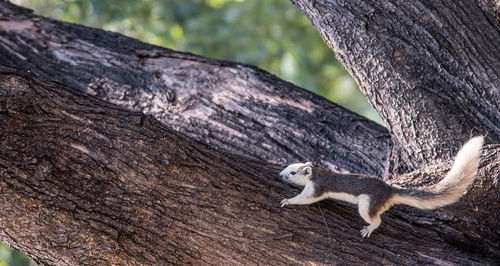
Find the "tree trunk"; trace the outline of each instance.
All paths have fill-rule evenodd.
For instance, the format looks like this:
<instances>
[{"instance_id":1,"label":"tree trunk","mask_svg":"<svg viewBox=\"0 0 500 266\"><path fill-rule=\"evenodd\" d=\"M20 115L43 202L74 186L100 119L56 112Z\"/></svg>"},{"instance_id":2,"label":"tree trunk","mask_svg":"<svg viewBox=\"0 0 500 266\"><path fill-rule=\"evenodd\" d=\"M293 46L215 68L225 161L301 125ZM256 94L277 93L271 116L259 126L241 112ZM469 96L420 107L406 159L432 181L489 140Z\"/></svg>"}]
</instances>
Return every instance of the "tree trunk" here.
<instances>
[{"instance_id":1,"label":"tree trunk","mask_svg":"<svg viewBox=\"0 0 500 266\"><path fill-rule=\"evenodd\" d=\"M338 59L355 78L366 96L385 122L392 137L394 144L387 174L402 173L450 158L458 149L463 142L473 135L483 134L490 143L500 143L500 28L494 14L499 8L488 1L416 1L408 2L395 0L373 1L356 0L352 1L342 1L326 0L322 1L292 0L308 17L335 53Z\"/></svg>"},{"instance_id":2,"label":"tree trunk","mask_svg":"<svg viewBox=\"0 0 500 266\"><path fill-rule=\"evenodd\" d=\"M207 59L147 45L119 35L41 18L7 3L0 3L0 61L23 71L2 67L0 73L0 239L45 264L163 264L167 263L252 264L354 263L415 264L493 264L500 259L499 179L500 174L499 145L487 145L484 150L478 180L459 203L434 211L419 211L405 207L396 207L383 216L383 225L368 239L361 239L359 229L364 225L356 210L350 206L330 201L278 210L278 201L299 192L280 181L277 175L281 167L264 161L284 162L311 158L335 169L381 175L391 145L384 129L339 107L253 67ZM450 164L449 160L442 164L391 179L393 185L415 187L429 184L443 176ZM459 149L446 142L434 149Z\"/></svg>"}]
</instances>

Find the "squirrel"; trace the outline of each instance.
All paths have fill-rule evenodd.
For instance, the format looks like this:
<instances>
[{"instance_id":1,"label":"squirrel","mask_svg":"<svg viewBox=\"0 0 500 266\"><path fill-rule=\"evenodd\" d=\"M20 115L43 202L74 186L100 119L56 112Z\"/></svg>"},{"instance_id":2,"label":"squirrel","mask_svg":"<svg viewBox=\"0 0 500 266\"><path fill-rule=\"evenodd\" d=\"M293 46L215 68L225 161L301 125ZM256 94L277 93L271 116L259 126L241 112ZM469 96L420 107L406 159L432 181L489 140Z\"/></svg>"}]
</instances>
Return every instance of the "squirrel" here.
<instances>
[{"instance_id":1,"label":"squirrel","mask_svg":"<svg viewBox=\"0 0 500 266\"><path fill-rule=\"evenodd\" d=\"M324 169L313 169L311 162L291 164L279 174L286 182L305 187L300 194L290 199L283 199L280 204L281 208L287 205L307 205L328 198L340 200L358 205L359 214L369 225L360 230L362 238L368 238L374 230L380 226L381 222L380 215L394 205L403 204L426 210L431 210L457 202L475 178L479 164L483 139L481 135L469 140L458 152L452 167L446 176L439 182L422 190L406 189L401 189L390 186L383 181L375 177L357 174L346 174L334 173Z\"/></svg>"}]
</instances>

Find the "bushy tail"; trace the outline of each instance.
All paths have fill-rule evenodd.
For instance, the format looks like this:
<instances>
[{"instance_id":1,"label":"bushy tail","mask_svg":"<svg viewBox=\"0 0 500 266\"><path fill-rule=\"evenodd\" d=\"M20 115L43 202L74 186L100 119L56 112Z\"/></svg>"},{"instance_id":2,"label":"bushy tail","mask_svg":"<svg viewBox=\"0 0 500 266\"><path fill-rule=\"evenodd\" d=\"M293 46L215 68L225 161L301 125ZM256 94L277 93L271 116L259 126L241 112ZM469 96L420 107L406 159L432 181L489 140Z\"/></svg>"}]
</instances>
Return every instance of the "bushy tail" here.
<instances>
[{"instance_id":1,"label":"bushy tail","mask_svg":"<svg viewBox=\"0 0 500 266\"><path fill-rule=\"evenodd\" d=\"M421 209L433 209L448 205L458 201L475 178L479 164L483 140L483 136L478 136L469 140L460 150L456 156L453 166L444 179L425 190L402 190L394 195L389 201L393 204L403 204L415 207Z\"/></svg>"}]
</instances>

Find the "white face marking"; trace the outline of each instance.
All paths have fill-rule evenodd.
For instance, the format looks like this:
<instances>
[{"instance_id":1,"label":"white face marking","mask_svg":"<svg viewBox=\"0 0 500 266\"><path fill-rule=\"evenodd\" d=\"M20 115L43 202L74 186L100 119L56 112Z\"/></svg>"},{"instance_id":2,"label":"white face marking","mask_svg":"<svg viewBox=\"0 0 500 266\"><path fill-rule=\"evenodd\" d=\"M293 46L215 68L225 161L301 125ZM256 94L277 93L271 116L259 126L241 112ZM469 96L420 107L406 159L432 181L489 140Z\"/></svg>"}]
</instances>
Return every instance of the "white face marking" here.
<instances>
[{"instance_id":1,"label":"white face marking","mask_svg":"<svg viewBox=\"0 0 500 266\"><path fill-rule=\"evenodd\" d=\"M282 171L280 172L280 176L287 182L297 185L301 186L305 186L312 176L312 165L309 161L305 163L298 163L292 164L287 167Z\"/></svg>"}]
</instances>

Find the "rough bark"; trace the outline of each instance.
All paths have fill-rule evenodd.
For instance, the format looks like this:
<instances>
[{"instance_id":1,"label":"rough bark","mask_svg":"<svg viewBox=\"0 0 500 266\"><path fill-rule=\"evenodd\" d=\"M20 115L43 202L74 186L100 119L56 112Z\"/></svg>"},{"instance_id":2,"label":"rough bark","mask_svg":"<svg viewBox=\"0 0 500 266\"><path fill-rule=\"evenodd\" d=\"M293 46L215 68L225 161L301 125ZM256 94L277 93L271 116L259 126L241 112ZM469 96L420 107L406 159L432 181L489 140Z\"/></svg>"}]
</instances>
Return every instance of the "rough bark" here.
<instances>
[{"instance_id":1,"label":"rough bark","mask_svg":"<svg viewBox=\"0 0 500 266\"><path fill-rule=\"evenodd\" d=\"M57 81L109 102L154 116L174 129L220 149L262 160L285 164L301 161L312 161L335 170L379 175L383 175L383 164L390 150L390 138L385 128L307 91L254 67L237 63L209 59L154 46L120 35L47 19L34 15L28 10L4 3L0 7L0 62L5 65L30 71L44 78ZM310 137L311 132L315 132L315 138Z\"/></svg>"},{"instance_id":2,"label":"rough bark","mask_svg":"<svg viewBox=\"0 0 500 266\"><path fill-rule=\"evenodd\" d=\"M353 114L250 66L207 59L147 45L116 34L48 20L6 3L0 3L0 62L31 72L0 68L0 239L45 264L162 264L166 263L285 264L317 263L400 264L493 264L500 260L500 230L499 204L500 148L498 144L485 146L477 182L459 203L434 211L422 211L398 206L383 216L383 225L368 239L361 239L358 231L364 225L355 208L337 202L327 201L312 205L287 208L279 212L278 201L299 192L277 179L278 166L228 153L229 151L277 162L303 158L294 153L302 147L306 154L327 165L344 170L378 174L382 172L388 148L388 134L382 129ZM394 186L415 187L429 184L440 178L450 165L450 160L441 164L389 180ZM434 149L445 153L460 146L445 142ZM268 148L251 148L261 142L268 143ZM142 113L158 115L161 122ZM429 126L432 130L434 116L430 115ZM422 119L408 114L408 119Z\"/></svg>"},{"instance_id":3,"label":"rough bark","mask_svg":"<svg viewBox=\"0 0 500 266\"><path fill-rule=\"evenodd\" d=\"M498 188L491 183L498 182L499 146L489 146L485 151L478 183L461 203L433 212L423 212L405 208L396 208L384 217L384 224L369 240L361 239L358 230L364 225L355 209L342 204L326 202L307 207L287 208L279 212L278 200L299 191L292 190L277 178L278 167L232 155L223 154L166 127L151 116L131 112L60 85L43 82L28 75L2 68L0 72L0 116L2 123L0 134L0 216L1 240L27 253L41 264L103 264L226 263L298 264L303 263L441 263L474 264L493 263L500 255L498 245L498 213L491 212L487 203L498 202ZM446 165L430 170L442 172ZM416 173L405 178L411 180L420 174ZM487 215L494 215L493 219L480 219ZM489 174L496 174L496 179L488 178ZM477 193L492 190L490 194Z\"/></svg>"},{"instance_id":4,"label":"rough bark","mask_svg":"<svg viewBox=\"0 0 500 266\"><path fill-rule=\"evenodd\" d=\"M490 143L500 143L500 29L494 13L498 8L489 1L403 1L399 0L367 1L362 0L348 1L326 0L322 1L292 0L312 22L325 40L335 52L337 57L355 78L363 92L385 122L394 142L387 174L402 173L450 158L465 140L476 134L483 134Z\"/></svg>"}]
</instances>

